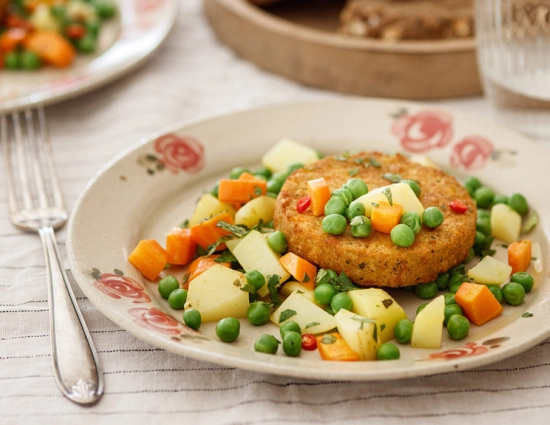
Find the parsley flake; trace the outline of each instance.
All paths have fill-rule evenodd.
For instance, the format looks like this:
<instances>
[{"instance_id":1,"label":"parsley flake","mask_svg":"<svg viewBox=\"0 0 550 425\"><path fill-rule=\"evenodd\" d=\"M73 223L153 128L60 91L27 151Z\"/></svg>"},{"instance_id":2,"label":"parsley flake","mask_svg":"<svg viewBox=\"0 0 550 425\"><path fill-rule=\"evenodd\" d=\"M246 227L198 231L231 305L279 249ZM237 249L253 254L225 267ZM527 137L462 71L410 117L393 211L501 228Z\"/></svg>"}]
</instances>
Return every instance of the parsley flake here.
<instances>
[{"instance_id":1,"label":"parsley flake","mask_svg":"<svg viewBox=\"0 0 550 425\"><path fill-rule=\"evenodd\" d=\"M382 303L387 310L393 303L393 300L391 299L386 299L382 300Z\"/></svg>"},{"instance_id":2,"label":"parsley flake","mask_svg":"<svg viewBox=\"0 0 550 425\"><path fill-rule=\"evenodd\" d=\"M387 187L383 192L383 193L387 198L390 205L391 206L393 206L393 200L392 193L389 187Z\"/></svg>"},{"instance_id":3,"label":"parsley flake","mask_svg":"<svg viewBox=\"0 0 550 425\"><path fill-rule=\"evenodd\" d=\"M352 169L348 172L349 176L354 176L358 174L359 170L357 169Z\"/></svg>"},{"instance_id":4,"label":"parsley flake","mask_svg":"<svg viewBox=\"0 0 550 425\"><path fill-rule=\"evenodd\" d=\"M328 334L326 336L325 334L321 340L322 345L323 344L328 345L332 344L336 342L336 337L332 335Z\"/></svg>"},{"instance_id":5,"label":"parsley flake","mask_svg":"<svg viewBox=\"0 0 550 425\"><path fill-rule=\"evenodd\" d=\"M310 323L305 326L305 330L306 329L316 326L320 325L320 322L312 322Z\"/></svg>"},{"instance_id":6,"label":"parsley flake","mask_svg":"<svg viewBox=\"0 0 550 425\"><path fill-rule=\"evenodd\" d=\"M391 173L386 173L382 175L382 179L383 178L393 183L398 183L402 181L402 177L400 175Z\"/></svg>"},{"instance_id":7,"label":"parsley flake","mask_svg":"<svg viewBox=\"0 0 550 425\"><path fill-rule=\"evenodd\" d=\"M533 313L527 312L526 312L522 314L522 317L532 317L533 315Z\"/></svg>"},{"instance_id":8,"label":"parsley flake","mask_svg":"<svg viewBox=\"0 0 550 425\"><path fill-rule=\"evenodd\" d=\"M278 275L275 274L268 277L268 281L267 284L269 291L272 304L277 307L278 306L282 303L279 297L278 289L277 288L279 284L280 278Z\"/></svg>"},{"instance_id":9,"label":"parsley flake","mask_svg":"<svg viewBox=\"0 0 550 425\"><path fill-rule=\"evenodd\" d=\"M298 313L294 310L290 309L287 309L282 312L281 313L279 319L279 323L281 323L287 320L291 317L297 314Z\"/></svg>"}]
</instances>

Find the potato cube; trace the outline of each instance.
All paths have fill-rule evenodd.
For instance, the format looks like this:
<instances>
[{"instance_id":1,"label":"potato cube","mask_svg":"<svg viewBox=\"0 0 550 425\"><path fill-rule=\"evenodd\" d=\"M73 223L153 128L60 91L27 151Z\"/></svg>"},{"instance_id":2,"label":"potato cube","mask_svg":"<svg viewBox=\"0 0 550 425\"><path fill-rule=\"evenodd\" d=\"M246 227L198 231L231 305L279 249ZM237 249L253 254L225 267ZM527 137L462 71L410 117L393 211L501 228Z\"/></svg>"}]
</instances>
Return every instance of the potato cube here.
<instances>
[{"instance_id":1,"label":"potato cube","mask_svg":"<svg viewBox=\"0 0 550 425\"><path fill-rule=\"evenodd\" d=\"M502 284L511 274L513 268L509 265L490 256L485 256L478 264L468 271L468 276L477 283L482 284Z\"/></svg>"},{"instance_id":2,"label":"potato cube","mask_svg":"<svg viewBox=\"0 0 550 425\"><path fill-rule=\"evenodd\" d=\"M418 314L414 322L413 330L411 340L411 346L417 348L440 348L443 329L443 325L445 305L444 295L441 295L434 299L420 312Z\"/></svg>"},{"instance_id":3,"label":"potato cube","mask_svg":"<svg viewBox=\"0 0 550 425\"><path fill-rule=\"evenodd\" d=\"M262 158L262 164L273 172L286 171L293 163L300 163L307 165L316 161L319 159L317 152L313 149L287 138L283 138L272 147Z\"/></svg>"},{"instance_id":4,"label":"potato cube","mask_svg":"<svg viewBox=\"0 0 550 425\"><path fill-rule=\"evenodd\" d=\"M195 225L199 223L205 219L212 217L224 211L228 211L233 218L235 215L235 209L230 204L224 203L220 201L210 193L204 193L199 199L197 203L194 211L189 221L189 226Z\"/></svg>"},{"instance_id":5,"label":"potato cube","mask_svg":"<svg viewBox=\"0 0 550 425\"><path fill-rule=\"evenodd\" d=\"M417 212L421 217L424 210L423 206L410 186L406 183L396 183L391 185L386 186L375 189L360 197L357 200L365 206L365 215L370 218L374 207L372 203L377 204L381 202L388 202L388 198L384 193L385 189L389 189L392 195L392 203L398 204L403 207L403 213L410 212Z\"/></svg>"},{"instance_id":6,"label":"potato cube","mask_svg":"<svg viewBox=\"0 0 550 425\"><path fill-rule=\"evenodd\" d=\"M235 214L235 223L244 225L251 228L259 224L260 220L266 223L272 220L276 202L275 199L270 196L262 196L255 198L243 205Z\"/></svg>"},{"instance_id":7,"label":"potato cube","mask_svg":"<svg viewBox=\"0 0 550 425\"><path fill-rule=\"evenodd\" d=\"M491 210L491 234L496 238L506 243L512 243L518 240L520 236L522 221L520 214L518 213L509 206L505 204L495 204Z\"/></svg>"},{"instance_id":8,"label":"potato cube","mask_svg":"<svg viewBox=\"0 0 550 425\"><path fill-rule=\"evenodd\" d=\"M344 309L340 309L334 317L336 321L338 331L342 337L350 347L358 356L360 360L376 360L376 350L378 346L378 329L375 321L361 316Z\"/></svg>"}]
</instances>

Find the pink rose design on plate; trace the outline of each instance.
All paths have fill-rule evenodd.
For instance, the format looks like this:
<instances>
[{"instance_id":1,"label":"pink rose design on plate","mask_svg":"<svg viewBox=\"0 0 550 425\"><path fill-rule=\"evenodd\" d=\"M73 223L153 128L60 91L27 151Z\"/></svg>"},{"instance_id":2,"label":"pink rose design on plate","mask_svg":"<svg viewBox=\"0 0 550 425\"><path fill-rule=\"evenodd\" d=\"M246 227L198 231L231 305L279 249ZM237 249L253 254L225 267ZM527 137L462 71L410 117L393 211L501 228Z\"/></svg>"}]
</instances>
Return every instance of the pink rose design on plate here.
<instances>
[{"instance_id":1,"label":"pink rose design on plate","mask_svg":"<svg viewBox=\"0 0 550 425\"><path fill-rule=\"evenodd\" d=\"M184 326L172 317L157 308L133 308L128 310L129 314L134 317L134 321L141 327L149 329L168 335L178 335L184 331Z\"/></svg>"},{"instance_id":2,"label":"pink rose design on plate","mask_svg":"<svg viewBox=\"0 0 550 425\"><path fill-rule=\"evenodd\" d=\"M155 140L154 148L160 156L159 161L161 163L174 174L181 170L191 173L199 172L204 165L204 148L198 140L190 137L180 137L174 134L167 134Z\"/></svg>"},{"instance_id":3,"label":"pink rose design on plate","mask_svg":"<svg viewBox=\"0 0 550 425\"><path fill-rule=\"evenodd\" d=\"M444 148L451 140L453 131L452 126L452 116L448 113L440 111L424 111L414 114L402 114L397 118L392 127L392 131L399 139L404 149L409 152L418 153L423 153L435 148Z\"/></svg>"},{"instance_id":4,"label":"pink rose design on plate","mask_svg":"<svg viewBox=\"0 0 550 425\"><path fill-rule=\"evenodd\" d=\"M479 345L475 342L470 342L461 347L440 352L431 354L428 357L428 359L435 360L453 360L458 358L476 356L488 352L489 348L485 346Z\"/></svg>"},{"instance_id":5,"label":"pink rose design on plate","mask_svg":"<svg viewBox=\"0 0 550 425\"><path fill-rule=\"evenodd\" d=\"M454 146L450 162L453 167L462 167L468 170L476 170L484 167L491 156L494 149L492 143L484 137L478 136L468 136Z\"/></svg>"},{"instance_id":6,"label":"pink rose design on plate","mask_svg":"<svg viewBox=\"0 0 550 425\"><path fill-rule=\"evenodd\" d=\"M95 279L94 286L103 293L114 299L121 299L122 297L134 299L133 303L146 303L151 301L150 297L144 292L144 288L136 281L128 277L116 274L105 273L100 275L96 274L93 275Z\"/></svg>"}]
</instances>

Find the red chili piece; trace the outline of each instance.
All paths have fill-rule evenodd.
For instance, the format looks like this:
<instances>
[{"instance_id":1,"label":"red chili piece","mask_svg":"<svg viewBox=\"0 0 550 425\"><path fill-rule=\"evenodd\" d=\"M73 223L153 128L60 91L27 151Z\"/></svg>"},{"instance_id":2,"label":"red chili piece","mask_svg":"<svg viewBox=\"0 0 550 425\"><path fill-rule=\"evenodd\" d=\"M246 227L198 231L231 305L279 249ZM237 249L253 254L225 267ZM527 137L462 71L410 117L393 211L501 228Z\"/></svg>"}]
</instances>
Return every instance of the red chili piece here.
<instances>
[{"instance_id":1,"label":"red chili piece","mask_svg":"<svg viewBox=\"0 0 550 425\"><path fill-rule=\"evenodd\" d=\"M310 334L306 334L302 335L302 348L305 350L312 351L316 349L317 347L317 341L314 335Z\"/></svg>"},{"instance_id":2,"label":"red chili piece","mask_svg":"<svg viewBox=\"0 0 550 425\"><path fill-rule=\"evenodd\" d=\"M454 212L460 214L461 214L465 213L468 209L467 205L457 200L453 200L450 204L450 209Z\"/></svg>"},{"instance_id":3,"label":"red chili piece","mask_svg":"<svg viewBox=\"0 0 550 425\"><path fill-rule=\"evenodd\" d=\"M299 213L303 213L311 204L311 200L310 196L304 196L297 201L297 212Z\"/></svg>"},{"instance_id":4,"label":"red chili piece","mask_svg":"<svg viewBox=\"0 0 550 425\"><path fill-rule=\"evenodd\" d=\"M86 31L85 27L81 24L75 23L76 24L71 24L66 27L65 32L68 37L72 39L79 39L83 37Z\"/></svg>"}]
</instances>

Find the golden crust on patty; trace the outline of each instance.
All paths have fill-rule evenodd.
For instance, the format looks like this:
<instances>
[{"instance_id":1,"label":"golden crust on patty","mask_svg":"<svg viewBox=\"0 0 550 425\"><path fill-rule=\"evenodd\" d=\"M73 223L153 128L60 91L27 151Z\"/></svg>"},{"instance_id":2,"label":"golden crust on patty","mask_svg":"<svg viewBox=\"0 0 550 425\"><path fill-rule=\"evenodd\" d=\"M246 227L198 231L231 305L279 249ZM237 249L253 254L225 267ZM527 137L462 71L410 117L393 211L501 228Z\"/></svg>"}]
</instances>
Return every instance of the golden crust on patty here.
<instances>
[{"instance_id":1,"label":"golden crust on patty","mask_svg":"<svg viewBox=\"0 0 550 425\"><path fill-rule=\"evenodd\" d=\"M476 226L476 206L468 193L455 178L438 169L419 165L399 154L391 156L375 152L362 153L344 157L328 157L295 172L288 177L277 199L274 218L274 226L286 235L289 250L323 268L345 273L355 283L366 286L400 287L433 281L441 273L461 263L466 257L475 240ZM395 246L388 235L373 230L368 238L357 238L351 235L349 224L344 234L336 236L325 233L320 226L324 216L314 217L309 208L303 213L297 213L296 203L302 197L307 195L307 181L324 177L332 191L343 186L352 176L365 180L370 190L392 184L381 176L386 173L399 174L402 178L416 180L421 188L420 200L424 207L437 206L443 211L445 219L442 225L432 230L423 225L412 246L406 248ZM459 200L468 206L468 211L462 215L451 211L449 205L452 200Z\"/></svg>"}]
</instances>

